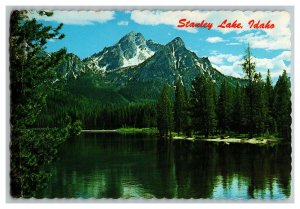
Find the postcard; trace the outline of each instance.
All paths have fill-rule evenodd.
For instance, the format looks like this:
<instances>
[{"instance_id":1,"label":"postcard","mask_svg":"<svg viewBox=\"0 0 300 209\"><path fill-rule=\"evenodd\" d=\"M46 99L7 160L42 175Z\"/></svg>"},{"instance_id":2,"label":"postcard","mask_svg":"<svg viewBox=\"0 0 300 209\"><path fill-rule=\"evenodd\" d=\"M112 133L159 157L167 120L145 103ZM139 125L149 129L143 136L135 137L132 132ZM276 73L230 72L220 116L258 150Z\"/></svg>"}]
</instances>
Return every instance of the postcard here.
<instances>
[{"instance_id":1,"label":"postcard","mask_svg":"<svg viewBox=\"0 0 300 209\"><path fill-rule=\"evenodd\" d=\"M215 9L211 10L198 7L194 10L166 9L131 9L106 10L100 9L82 10L16 9L11 7L9 23L10 132L10 155L9 194L13 200L30 198L59 200L73 198L101 200L105 199L138 200L158 199L187 200L260 200L264 201L289 200L293 197L292 158L292 93L293 81L292 12L288 8L263 10L247 8L243 10Z\"/></svg>"}]
</instances>

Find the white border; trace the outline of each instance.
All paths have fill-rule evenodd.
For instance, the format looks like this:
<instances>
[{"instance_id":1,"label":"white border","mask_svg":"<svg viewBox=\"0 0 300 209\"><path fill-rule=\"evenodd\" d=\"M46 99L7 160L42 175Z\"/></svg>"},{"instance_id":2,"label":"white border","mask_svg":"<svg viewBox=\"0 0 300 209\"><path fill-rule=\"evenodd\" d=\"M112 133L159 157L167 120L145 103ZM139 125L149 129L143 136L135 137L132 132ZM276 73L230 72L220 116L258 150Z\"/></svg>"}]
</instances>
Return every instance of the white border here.
<instances>
[{"instance_id":1,"label":"white border","mask_svg":"<svg viewBox=\"0 0 300 209\"><path fill-rule=\"evenodd\" d=\"M1 141L2 155L0 158L1 166L1 183L0 181L1 188L0 192L1 204L1 208L22 207L29 208L40 207L40 204L6 204L6 189L4 185L7 185L6 176L7 171L6 168L6 151L7 145L5 141L7 140L6 127L8 120L5 116L6 112L7 99L6 95L7 79L8 74L5 74L7 55L6 51L7 41L8 38L6 32L6 6L17 6L21 5L26 6L41 5L41 3L50 6L78 5L88 8L86 5L96 5L112 7L115 5L117 10L119 5L127 6L134 5L171 6L167 2L163 4L162 0L157 0L151 1L151 4L145 0L135 1L121 1L113 0L101 2L94 0L87 0L83 1L73 0L72 2L52 0L53 1L42 1L33 0L22 2L15 0L2 0L0 4L1 8L0 12L1 16L1 34L5 34L7 36L1 36L1 40L0 44L1 48L1 62L2 67L1 69L0 84L1 94L2 96L0 113L2 117L0 126L2 135ZM294 200L296 204L245 204L241 205L232 203L230 204L206 204L200 206L209 207L220 206L225 208L240 207L275 207L289 207L293 208L297 206L297 191L298 192L296 175L298 169L295 166L299 155L296 150L298 131L294 125L293 128L294 141L293 146L293 170L294 184L292 193L294 196ZM293 124L296 124L299 116L295 104L299 103L299 96L295 93L299 91L299 86L296 81L299 79L297 68L299 59L294 59L294 77L293 102L293 111L294 113ZM185 0L182 2L172 2L173 5L188 5L192 9L193 5L202 6L206 5L217 6L225 5L224 1L220 1L212 0L201 3L198 1ZM299 17L298 0L286 0L283 2L277 1L273 1L271 6L290 5L295 5L295 9L294 13L295 17L295 21L294 25L297 25L297 21ZM233 0L230 1L226 1L226 6L231 5L235 5L239 3L238 7L249 5L258 5L265 6L268 2L262 2L262 0L256 0L249 2L237 2ZM117 207L130 207L130 208L142 206L138 204L106 204L100 206ZM70 207L74 208L85 207L88 205L76 204L56 204L55 207L57 206L66 208ZM294 28L294 46L298 46L297 41L298 28ZM151 207L156 206L164 207L168 205L154 204L144 204L143 207ZM170 207L186 207L186 204L182 205L182 204L175 203L170 205ZM297 58L297 48L295 47L293 53L295 58ZM51 207L55 205L43 204L44 207ZM188 204L189 207L198 207L198 205ZM87 207L100 207L94 204Z\"/></svg>"}]
</instances>

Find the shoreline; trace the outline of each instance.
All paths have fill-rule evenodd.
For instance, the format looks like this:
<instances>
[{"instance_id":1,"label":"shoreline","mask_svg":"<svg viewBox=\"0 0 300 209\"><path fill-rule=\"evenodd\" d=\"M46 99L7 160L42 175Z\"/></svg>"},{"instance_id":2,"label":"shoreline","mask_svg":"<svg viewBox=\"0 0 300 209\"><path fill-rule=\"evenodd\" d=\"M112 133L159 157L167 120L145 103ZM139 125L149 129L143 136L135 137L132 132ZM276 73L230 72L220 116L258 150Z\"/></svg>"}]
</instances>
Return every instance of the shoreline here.
<instances>
[{"instance_id":1,"label":"shoreline","mask_svg":"<svg viewBox=\"0 0 300 209\"><path fill-rule=\"evenodd\" d=\"M88 133L114 133L119 132L117 130L113 129L111 130L82 130L79 132Z\"/></svg>"},{"instance_id":2,"label":"shoreline","mask_svg":"<svg viewBox=\"0 0 300 209\"><path fill-rule=\"evenodd\" d=\"M252 139L246 138L242 138L230 137L223 139L219 137L217 138L208 138L208 139L193 137L178 136L174 136L171 140L179 140L198 141L202 141L220 143L224 143L228 145L232 143L237 144L255 144L260 145L273 144L277 144L279 143L283 140L279 138L270 138L266 137L266 138L261 137L257 138L250 138ZM82 133L109 133L130 134L137 134L141 133L148 134L155 134L154 130L152 129L143 128L139 129L128 129L126 132L122 127L121 129L117 129L105 130L104 129L98 130L81 130Z\"/></svg>"},{"instance_id":3,"label":"shoreline","mask_svg":"<svg viewBox=\"0 0 300 209\"><path fill-rule=\"evenodd\" d=\"M218 138L198 139L192 137L190 138L179 137L181 136L177 137L175 137L172 139L177 140L183 140L200 141L213 142L220 143L224 143L228 145L232 143L237 144L257 144L261 145L272 144L276 144L281 142L281 139L277 138L279 139L260 138L250 138L252 139L246 138L228 138L224 139Z\"/></svg>"}]
</instances>

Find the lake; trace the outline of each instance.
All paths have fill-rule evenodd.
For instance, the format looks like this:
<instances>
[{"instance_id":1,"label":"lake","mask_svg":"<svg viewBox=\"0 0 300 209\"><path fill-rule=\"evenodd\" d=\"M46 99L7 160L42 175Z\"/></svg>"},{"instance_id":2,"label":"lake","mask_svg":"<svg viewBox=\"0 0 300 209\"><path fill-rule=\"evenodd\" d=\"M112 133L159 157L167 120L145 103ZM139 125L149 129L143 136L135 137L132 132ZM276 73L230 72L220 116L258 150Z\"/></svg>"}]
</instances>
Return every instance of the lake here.
<instances>
[{"instance_id":1,"label":"lake","mask_svg":"<svg viewBox=\"0 0 300 209\"><path fill-rule=\"evenodd\" d=\"M84 133L80 136L66 142L60 149L58 159L51 167L52 176L47 188L39 193L39 198L151 198L202 198L225 199L285 199L291 196L291 144L285 144L270 146L262 146L247 144L229 144L196 141L172 140L162 140L149 136L133 135Z\"/></svg>"}]
</instances>

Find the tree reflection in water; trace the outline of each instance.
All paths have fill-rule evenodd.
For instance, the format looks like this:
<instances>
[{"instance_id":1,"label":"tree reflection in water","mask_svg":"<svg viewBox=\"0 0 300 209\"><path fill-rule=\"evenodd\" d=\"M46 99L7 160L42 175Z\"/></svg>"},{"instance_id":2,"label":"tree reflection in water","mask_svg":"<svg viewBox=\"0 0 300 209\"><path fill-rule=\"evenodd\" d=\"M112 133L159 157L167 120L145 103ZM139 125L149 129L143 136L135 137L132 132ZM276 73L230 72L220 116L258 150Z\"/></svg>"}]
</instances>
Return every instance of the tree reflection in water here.
<instances>
[{"instance_id":1,"label":"tree reflection in water","mask_svg":"<svg viewBox=\"0 0 300 209\"><path fill-rule=\"evenodd\" d=\"M103 134L85 134L80 137L66 143L60 151L60 159L51 167L53 175L47 189L40 192L38 198L48 197L69 198L73 197L92 198L203 198L226 199L247 199L251 198L266 199L278 199L290 197L291 167L291 148L290 144L275 146L261 146L246 144L225 144L194 141L182 141L158 140L154 138L142 136Z\"/></svg>"}]
</instances>

